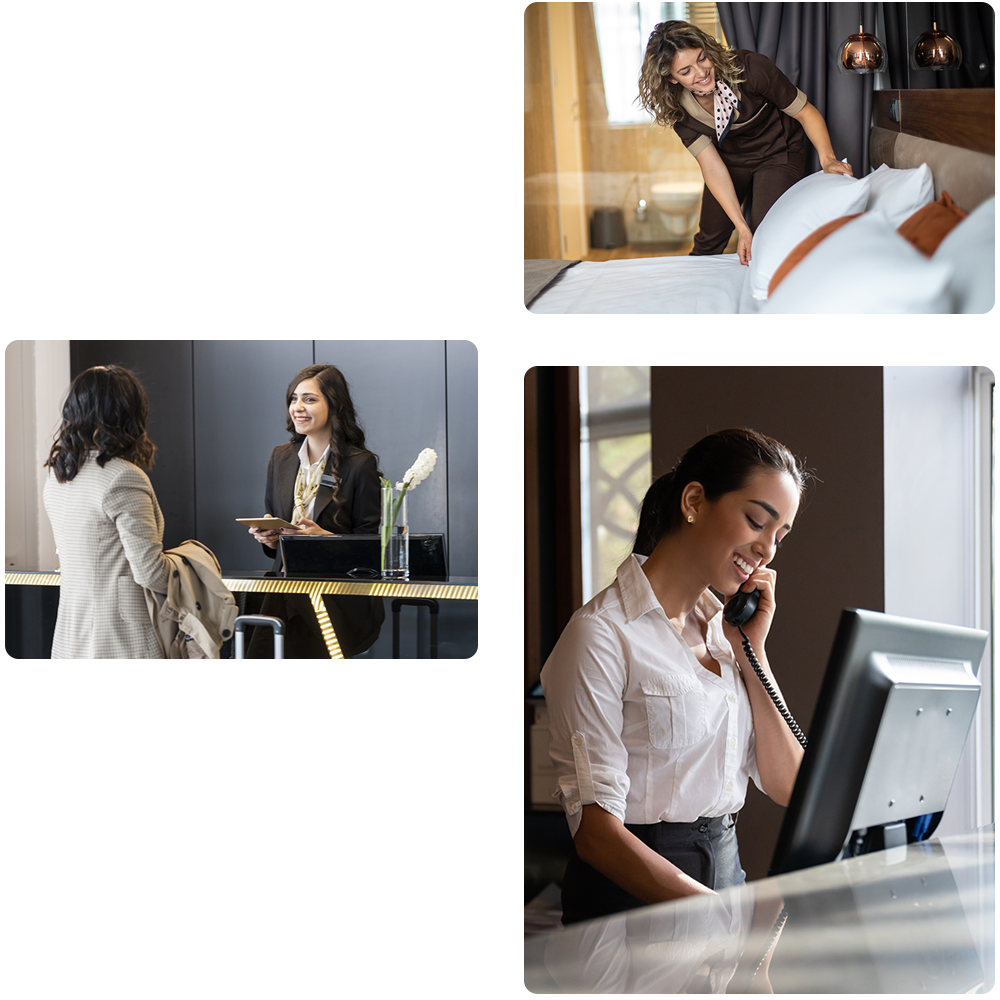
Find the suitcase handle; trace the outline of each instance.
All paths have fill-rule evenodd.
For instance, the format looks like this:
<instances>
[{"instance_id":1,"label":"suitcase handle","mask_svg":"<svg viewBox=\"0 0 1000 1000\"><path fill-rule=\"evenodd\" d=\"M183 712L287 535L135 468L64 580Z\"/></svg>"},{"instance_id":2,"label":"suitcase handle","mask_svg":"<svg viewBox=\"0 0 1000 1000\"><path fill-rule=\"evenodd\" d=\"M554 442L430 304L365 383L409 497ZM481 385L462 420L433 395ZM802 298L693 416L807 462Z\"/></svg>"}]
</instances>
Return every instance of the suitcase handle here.
<instances>
[{"instance_id":1,"label":"suitcase handle","mask_svg":"<svg viewBox=\"0 0 1000 1000\"><path fill-rule=\"evenodd\" d=\"M236 617L234 625L235 629L235 659L244 659L244 633L247 626L254 625L262 625L272 627L274 635L274 659L283 659L283 650L285 626L283 621L277 617L262 615L244 615Z\"/></svg>"}]
</instances>

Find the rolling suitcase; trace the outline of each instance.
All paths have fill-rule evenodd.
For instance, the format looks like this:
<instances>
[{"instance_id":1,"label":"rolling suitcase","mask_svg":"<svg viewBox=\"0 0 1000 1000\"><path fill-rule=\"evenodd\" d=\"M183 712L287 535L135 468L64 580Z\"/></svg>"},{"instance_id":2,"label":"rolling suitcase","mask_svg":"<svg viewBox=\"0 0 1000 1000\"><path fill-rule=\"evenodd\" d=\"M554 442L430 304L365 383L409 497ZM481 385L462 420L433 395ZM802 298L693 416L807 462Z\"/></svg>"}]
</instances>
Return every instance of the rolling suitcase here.
<instances>
[{"instance_id":1,"label":"rolling suitcase","mask_svg":"<svg viewBox=\"0 0 1000 1000\"><path fill-rule=\"evenodd\" d=\"M244 659L244 633L247 626L254 625L264 625L269 626L273 629L274 645L274 659L283 659L284 633L284 622L276 617L264 615L240 615L235 620L235 638L234 643L235 659Z\"/></svg>"}]
</instances>

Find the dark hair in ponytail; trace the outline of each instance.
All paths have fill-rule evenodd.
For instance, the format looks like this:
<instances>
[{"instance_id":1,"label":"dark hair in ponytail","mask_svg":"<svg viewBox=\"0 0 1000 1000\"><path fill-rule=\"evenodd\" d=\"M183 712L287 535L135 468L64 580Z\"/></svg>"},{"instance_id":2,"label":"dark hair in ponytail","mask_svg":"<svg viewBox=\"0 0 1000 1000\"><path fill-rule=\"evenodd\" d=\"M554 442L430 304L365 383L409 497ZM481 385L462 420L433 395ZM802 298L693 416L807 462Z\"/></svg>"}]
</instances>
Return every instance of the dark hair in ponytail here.
<instances>
[{"instance_id":1,"label":"dark hair in ponytail","mask_svg":"<svg viewBox=\"0 0 1000 1000\"><path fill-rule=\"evenodd\" d=\"M655 480L645 495L640 510L639 523L633 549L634 554L649 556L662 537L679 529L682 519L680 497L685 487L692 482L700 482L708 500L714 502L723 495L743 489L757 470L786 473L793 479L801 496L808 476L789 449L779 442L749 428L735 428L718 432L702 439L686 451L672 470Z\"/></svg>"}]
</instances>

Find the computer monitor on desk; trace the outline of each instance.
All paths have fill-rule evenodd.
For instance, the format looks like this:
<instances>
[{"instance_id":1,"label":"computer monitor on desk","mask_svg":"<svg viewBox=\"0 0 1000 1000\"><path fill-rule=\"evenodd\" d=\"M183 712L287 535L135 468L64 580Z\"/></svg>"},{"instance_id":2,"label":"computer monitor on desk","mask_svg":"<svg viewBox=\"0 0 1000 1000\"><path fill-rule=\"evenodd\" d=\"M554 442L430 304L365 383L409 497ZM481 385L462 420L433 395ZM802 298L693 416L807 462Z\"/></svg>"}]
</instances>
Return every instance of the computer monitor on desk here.
<instances>
[{"instance_id":1,"label":"computer monitor on desk","mask_svg":"<svg viewBox=\"0 0 1000 1000\"><path fill-rule=\"evenodd\" d=\"M350 534L346 535L289 535L280 537L283 571L287 576L320 578L345 577L361 580L378 579L381 575L381 540L378 534ZM409 543L409 575L412 580L444 581L448 577L444 536L440 533L411 533Z\"/></svg>"},{"instance_id":2,"label":"computer monitor on desk","mask_svg":"<svg viewBox=\"0 0 1000 1000\"><path fill-rule=\"evenodd\" d=\"M984 631L901 618L863 610L843 611L808 737L808 743L777 843L770 874L777 875L890 845L899 837L906 843L906 822L944 810L977 705L981 686L976 676L988 636Z\"/></svg>"}]
</instances>

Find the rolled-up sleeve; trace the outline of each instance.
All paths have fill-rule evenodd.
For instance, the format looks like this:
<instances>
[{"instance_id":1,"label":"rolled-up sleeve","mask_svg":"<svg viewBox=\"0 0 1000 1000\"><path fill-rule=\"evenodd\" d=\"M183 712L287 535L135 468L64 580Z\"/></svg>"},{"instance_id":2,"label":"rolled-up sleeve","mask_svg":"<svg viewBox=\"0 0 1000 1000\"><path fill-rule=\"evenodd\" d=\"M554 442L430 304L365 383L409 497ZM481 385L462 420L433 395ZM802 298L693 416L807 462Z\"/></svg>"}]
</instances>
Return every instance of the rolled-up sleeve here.
<instances>
[{"instance_id":1,"label":"rolled-up sleeve","mask_svg":"<svg viewBox=\"0 0 1000 1000\"><path fill-rule=\"evenodd\" d=\"M571 619L543 668L541 676L549 723L549 753L555 767L558 783L557 795L565 810L571 833L575 836L580 824L582 806L595 803L624 822L629 782L627 775L628 752L622 740L623 698L627 680L626 658L621 641L606 623L594 617L580 616Z\"/></svg>"},{"instance_id":2,"label":"rolled-up sleeve","mask_svg":"<svg viewBox=\"0 0 1000 1000\"><path fill-rule=\"evenodd\" d=\"M681 120L673 126L675 132L689 153L695 158L709 146L712 145L712 137L700 132L693 128L685 121Z\"/></svg>"}]
</instances>

